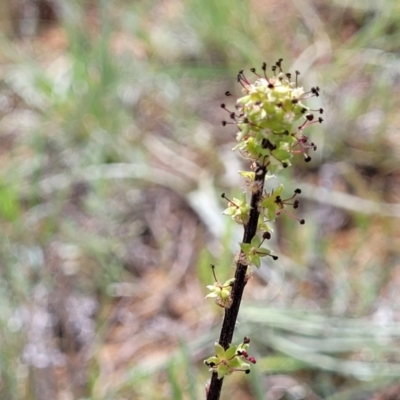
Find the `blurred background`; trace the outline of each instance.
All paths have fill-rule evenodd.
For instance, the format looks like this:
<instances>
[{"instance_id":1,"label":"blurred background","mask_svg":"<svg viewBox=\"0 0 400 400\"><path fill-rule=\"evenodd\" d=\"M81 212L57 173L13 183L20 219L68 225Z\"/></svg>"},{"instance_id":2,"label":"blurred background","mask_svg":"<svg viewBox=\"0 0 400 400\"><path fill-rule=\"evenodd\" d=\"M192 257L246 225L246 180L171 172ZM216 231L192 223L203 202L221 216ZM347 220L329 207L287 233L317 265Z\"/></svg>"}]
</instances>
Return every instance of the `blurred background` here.
<instances>
[{"instance_id":1,"label":"blurred background","mask_svg":"<svg viewBox=\"0 0 400 400\"><path fill-rule=\"evenodd\" d=\"M298 216L307 220L304 226L282 215L270 243L279 261L266 260L247 286L235 338L238 344L245 334L252 338L251 354L259 360L250 375L235 374L225 380L222 399L313 400L400 400L400 205L400 17L399 1L293 0L147 0L125 1L1 0L0 13L0 398L4 400L45 400L202 399L209 374L202 361L211 354L221 326L222 310L205 298L207 285L213 282L209 264L214 263L220 282L234 275L232 260L241 239L242 230L221 214L225 206L219 195L240 196L242 183L236 171L247 166L231 150L235 143L235 127L220 125L226 115L220 106L226 91L241 94L235 78L239 69L259 68L264 61L271 65L282 56L285 71L301 70L300 84L307 89L318 84L322 96L311 104L325 109L324 123L307 130L318 147L311 164L295 158L294 167L280 174L289 197L295 188L302 188Z\"/></svg>"}]
</instances>

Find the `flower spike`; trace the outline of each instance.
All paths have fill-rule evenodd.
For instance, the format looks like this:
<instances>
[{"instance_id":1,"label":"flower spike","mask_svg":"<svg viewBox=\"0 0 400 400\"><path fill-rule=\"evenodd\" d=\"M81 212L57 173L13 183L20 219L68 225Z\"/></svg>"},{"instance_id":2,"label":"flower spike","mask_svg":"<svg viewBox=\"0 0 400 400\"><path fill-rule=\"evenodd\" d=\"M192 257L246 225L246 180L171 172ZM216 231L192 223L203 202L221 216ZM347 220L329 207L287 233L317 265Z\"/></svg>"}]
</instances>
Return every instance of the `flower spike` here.
<instances>
[{"instance_id":1,"label":"flower spike","mask_svg":"<svg viewBox=\"0 0 400 400\"><path fill-rule=\"evenodd\" d=\"M213 373L211 381L206 387L207 400L219 400L222 378L236 371L249 373L251 364L256 364L256 359L248 354L250 339L246 336L242 343L236 346L231 344L244 288L251 277L253 267L260 267L262 258L270 257L274 260L278 259L266 245L274 232L270 224L283 213L303 224L305 220L294 215L288 211L292 206L295 211L299 208L298 196L302 191L296 188L290 197L284 196L281 183L264 190L265 181L281 170L290 167L293 158L299 154L307 162L311 161L310 153L318 148L306 135L306 129L310 126L324 121L321 116L325 111L321 108L311 109L306 103L308 99L320 96L320 89L317 85L308 90L304 90L299 81L299 70L292 73L284 71L282 57L267 71L267 63L263 63L259 72L254 68L249 69L255 82L248 79L243 70L238 72L237 79L243 94L235 99L235 105L232 112L223 102L220 107L230 116L222 122L223 126L230 125L236 126L237 130L236 138L237 142L235 148L249 164L249 170L239 172L245 182L244 191L240 197L229 199L224 192L221 196L228 204L223 213L231 217L236 223L243 225L244 231L239 253L235 256L236 269L235 277L221 284L218 280L212 265L214 284L206 287L211 291L206 297L215 299L217 304L224 308L224 318L219 343L215 343L215 355L207 359L205 363ZM227 91L224 95L231 97L231 92Z\"/></svg>"}]
</instances>

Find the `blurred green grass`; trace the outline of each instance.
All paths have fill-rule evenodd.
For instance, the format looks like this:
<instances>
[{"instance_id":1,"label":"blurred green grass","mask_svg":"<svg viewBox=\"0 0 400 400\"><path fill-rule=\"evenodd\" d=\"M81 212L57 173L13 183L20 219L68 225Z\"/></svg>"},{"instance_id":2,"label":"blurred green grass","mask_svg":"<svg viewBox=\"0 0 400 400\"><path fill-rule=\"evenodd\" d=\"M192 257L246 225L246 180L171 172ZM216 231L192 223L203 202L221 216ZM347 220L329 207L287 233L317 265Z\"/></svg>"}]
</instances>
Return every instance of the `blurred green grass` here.
<instances>
[{"instance_id":1,"label":"blurred green grass","mask_svg":"<svg viewBox=\"0 0 400 400\"><path fill-rule=\"evenodd\" d=\"M192 1L38 2L37 9L11 9L0 43L0 217L1 221L0 340L0 397L6 399L49 399L202 398L208 373L201 363L217 338L221 312L202 299L210 261L216 265L220 275L229 275L231 254L235 252L241 233L221 217L221 191L239 193L239 160L232 152L235 130L220 126L225 115L219 107L225 91L240 92L234 81L237 71L284 58L285 68L301 70L301 82L306 88L316 84L322 88L321 104L326 111L325 123L311 132L318 149L309 165L298 160L292 172L284 172L288 192L299 186L304 192L300 211L308 223L302 228L289 219L279 221L272 245L281 260L264 266L249 287L242 315L241 334L251 330L260 364L252 380L237 376L226 381L223 398L274 398L274 386L286 381L272 380L282 375L303 388L297 399L370 398L396 389L391 382L399 376L398 315L399 249L399 115L399 3L391 0L378 3L333 1ZM332 327L337 323L344 327L341 336ZM46 21L45 5L55 12Z\"/></svg>"}]
</instances>

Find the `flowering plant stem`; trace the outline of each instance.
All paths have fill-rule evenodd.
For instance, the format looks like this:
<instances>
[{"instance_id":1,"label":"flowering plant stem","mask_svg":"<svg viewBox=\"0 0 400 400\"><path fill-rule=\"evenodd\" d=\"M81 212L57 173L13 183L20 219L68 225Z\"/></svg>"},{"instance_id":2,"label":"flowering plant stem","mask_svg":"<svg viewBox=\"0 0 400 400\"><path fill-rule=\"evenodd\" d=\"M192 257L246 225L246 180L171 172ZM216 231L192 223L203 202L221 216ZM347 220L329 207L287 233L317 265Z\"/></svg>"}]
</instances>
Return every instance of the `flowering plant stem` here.
<instances>
[{"instance_id":1,"label":"flowering plant stem","mask_svg":"<svg viewBox=\"0 0 400 400\"><path fill-rule=\"evenodd\" d=\"M224 103L220 105L229 115L230 121L222 121L223 126L230 124L238 126L236 139L238 143L235 147L246 161L250 162L250 170L238 172L245 180L245 191L241 197L231 200L222 193L222 197L228 202L228 208L223 212L244 228L244 234L236 264L235 277L222 284L217 280L213 265L214 284L206 287L211 291L205 298L214 298L217 305L224 309L224 318L219 340L215 345L215 354L204 361L212 373L211 383L206 386L207 400L219 400L224 377L234 372L242 372L249 373L251 365L256 363L256 359L248 353L250 338L245 336L240 345L233 345L232 341L244 288L251 275L252 267L261 268L261 258L270 256L274 261L279 258L263 243L270 238L273 231L271 224L283 213L296 220L302 225L306 222L290 213L288 207L298 208L299 200L295 197L302 192L298 187L290 197L284 196L282 183L271 190L264 190L265 179L274 178L273 174L291 166L291 160L294 155L301 154L306 162L312 160L307 151L316 150L316 146L303 132L309 126L324 121L321 117L315 118L314 113L323 114L323 109L312 110L303 103L310 98L319 96L319 87L313 87L307 93L298 84L299 71L295 71L295 80L292 82L292 74L283 72L281 58L272 67L273 76L268 76L266 62L262 66L262 74L257 73L255 67L250 70L257 78L253 84L247 79L243 71L238 72L237 80L242 87L244 95L236 100L235 111L230 111ZM231 96L231 92L225 92L226 96Z\"/></svg>"},{"instance_id":2,"label":"flowering plant stem","mask_svg":"<svg viewBox=\"0 0 400 400\"><path fill-rule=\"evenodd\" d=\"M232 341L233 336L242 297L246 282L246 274L248 269L248 265L244 265L239 261L243 258L239 257L239 260L236 265L235 279L233 285L231 295L232 303L230 307L225 309L224 317L219 340L219 344L226 350ZM258 205L262 197L264 183L267 171L266 167L259 165L256 169L255 180L258 184L258 190L252 194L251 201L251 208L248 222L244 228L243 243L250 243L256 234L260 213ZM219 400L224 378L218 379L218 373L213 372L207 398L207 400Z\"/></svg>"}]
</instances>

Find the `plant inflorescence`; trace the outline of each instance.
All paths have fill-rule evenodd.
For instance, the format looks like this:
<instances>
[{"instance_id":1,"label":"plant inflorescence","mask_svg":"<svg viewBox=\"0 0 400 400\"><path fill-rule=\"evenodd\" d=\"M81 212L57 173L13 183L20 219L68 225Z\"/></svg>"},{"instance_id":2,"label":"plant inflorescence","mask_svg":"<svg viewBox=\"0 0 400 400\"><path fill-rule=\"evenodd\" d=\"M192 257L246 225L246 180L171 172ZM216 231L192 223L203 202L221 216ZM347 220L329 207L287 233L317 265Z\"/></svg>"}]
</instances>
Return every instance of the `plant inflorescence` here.
<instances>
[{"instance_id":1,"label":"plant inflorescence","mask_svg":"<svg viewBox=\"0 0 400 400\"><path fill-rule=\"evenodd\" d=\"M237 317L244 288L251 275L251 267L259 268L263 257L270 257L274 260L279 259L264 244L266 240L270 239L273 232L271 225L280 214L286 213L303 225L305 221L288 211L289 206L298 209L299 201L296 197L302 191L297 188L289 198L283 198L283 185L279 184L269 192L264 189L265 180L272 177L282 169L290 167L294 155L301 154L308 163L311 159L309 153L316 150L316 146L305 134L306 127L322 121L323 108L313 110L305 105L307 99L319 96L320 90L317 85L306 92L298 83L299 72L295 71L294 77L282 70L282 58L271 67L272 75L268 76L266 62L262 66L262 72L258 73L254 67L250 70L255 76L255 82L248 80L243 71L238 71L237 80L242 87L243 96L236 99L235 110L230 110L224 102L221 106L228 114L230 118L222 122L223 126L234 125L239 129L236 138L238 143L235 147L249 164L249 170L239 172L244 179L245 191L241 197L230 199L223 193L221 197L227 201L227 208L223 212L244 227L244 233L236 263L235 276L222 284L217 280L213 265L214 284L206 287L211 291L206 297L215 298L216 303L225 310L224 318L219 341L215 346L215 356L208 358L205 362L212 372L212 378L206 389L208 400L219 400L224 376L236 371L250 372L250 365L257 361L247 353L250 339L246 338L237 346L231 344ZM231 92L225 92L226 96L231 97Z\"/></svg>"}]
</instances>

